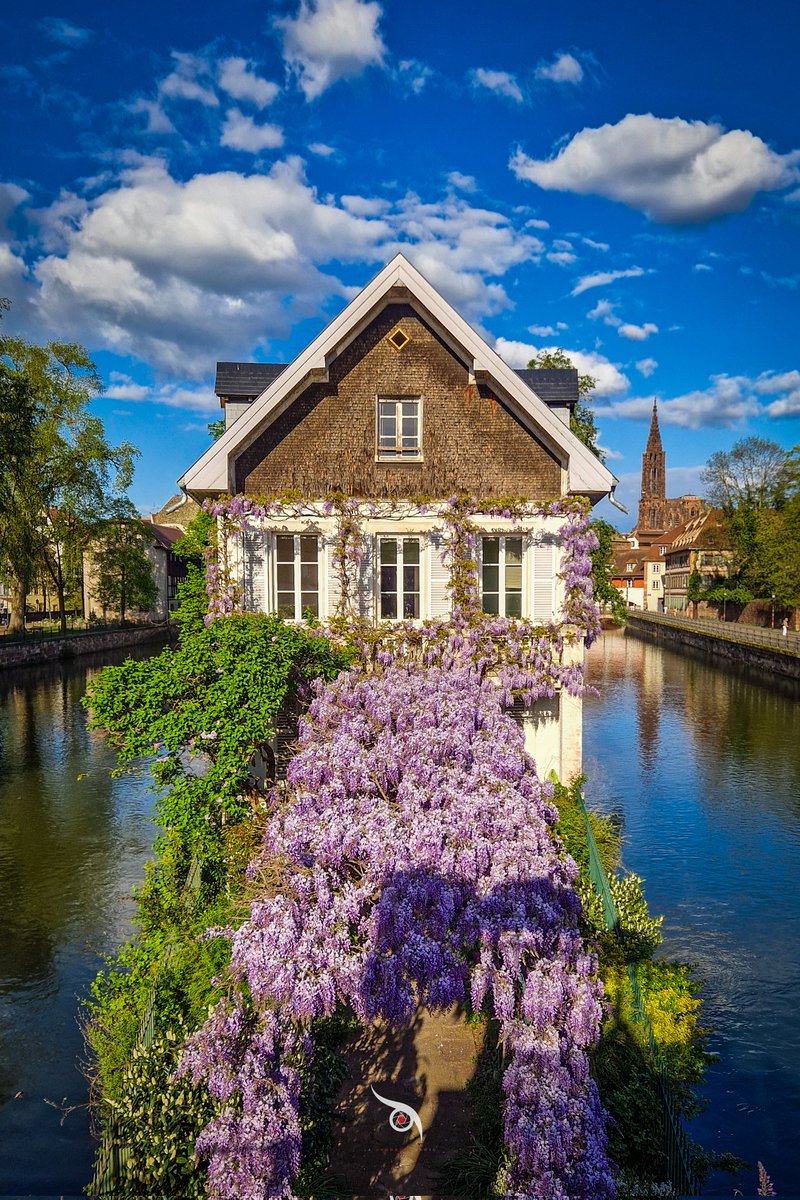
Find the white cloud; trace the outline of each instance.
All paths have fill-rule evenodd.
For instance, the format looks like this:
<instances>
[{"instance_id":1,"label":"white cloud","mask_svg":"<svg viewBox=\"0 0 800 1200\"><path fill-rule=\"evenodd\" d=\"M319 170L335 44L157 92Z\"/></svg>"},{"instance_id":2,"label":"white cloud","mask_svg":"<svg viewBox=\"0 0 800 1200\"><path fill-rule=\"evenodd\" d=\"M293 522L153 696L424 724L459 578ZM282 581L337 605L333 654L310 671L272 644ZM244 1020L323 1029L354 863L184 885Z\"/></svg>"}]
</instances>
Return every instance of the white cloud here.
<instances>
[{"instance_id":1,"label":"white cloud","mask_svg":"<svg viewBox=\"0 0 800 1200\"><path fill-rule=\"evenodd\" d=\"M616 316L614 304L604 299L599 299L593 309L586 313L587 318L593 320L602 320L606 324L617 328L621 323L621 319Z\"/></svg>"},{"instance_id":2,"label":"white cloud","mask_svg":"<svg viewBox=\"0 0 800 1200\"><path fill-rule=\"evenodd\" d=\"M618 335L633 341L644 341L650 336L658 332L658 328L654 323L647 322L642 325L638 325L629 323L622 323L617 328Z\"/></svg>"},{"instance_id":3,"label":"white cloud","mask_svg":"<svg viewBox=\"0 0 800 1200\"><path fill-rule=\"evenodd\" d=\"M620 461L624 459L624 455L621 453L605 446L600 446L599 448L607 461Z\"/></svg>"},{"instance_id":4,"label":"white cloud","mask_svg":"<svg viewBox=\"0 0 800 1200\"><path fill-rule=\"evenodd\" d=\"M620 370L605 357L594 351L583 351L564 348L564 351L581 374L589 374L595 378L597 384L594 395L601 398L618 394L625 391L629 386L629 380ZM531 359L543 350L551 351L557 348L553 345L543 347L517 341L512 341L501 337L496 340L495 349L508 365L517 368L524 368ZM608 410L604 407L598 411L604 415Z\"/></svg>"},{"instance_id":5,"label":"white cloud","mask_svg":"<svg viewBox=\"0 0 800 1200\"><path fill-rule=\"evenodd\" d=\"M696 430L703 428L730 428L740 424L758 412L760 407L753 392L752 381L745 377L713 376L709 388L694 390L677 397L657 400L660 423ZM638 398L628 398L615 401L599 410L598 417L649 420L652 410L653 396Z\"/></svg>"},{"instance_id":6,"label":"white cloud","mask_svg":"<svg viewBox=\"0 0 800 1200\"><path fill-rule=\"evenodd\" d=\"M570 251L574 248L571 241L564 239L555 239L552 244L554 250L559 251Z\"/></svg>"},{"instance_id":7,"label":"white cloud","mask_svg":"<svg viewBox=\"0 0 800 1200\"><path fill-rule=\"evenodd\" d=\"M546 257L549 261L561 266L569 266L577 261L577 256L570 251L556 250L547 253Z\"/></svg>"},{"instance_id":8,"label":"white cloud","mask_svg":"<svg viewBox=\"0 0 800 1200\"><path fill-rule=\"evenodd\" d=\"M501 280L510 268L535 259L543 248L534 236L519 231L505 215L475 206L451 192L437 203L424 203L412 193L390 204L369 197L321 198L307 182L298 159L277 162L267 173L246 175L231 171L197 176L187 181L172 178L163 163L148 161L126 172L119 186L95 198L76 222L63 224L63 248L41 260L36 268L42 325L116 353L134 356L161 371L175 371L193 379L206 371L210 360L250 354L269 337L284 337L299 318L319 315L327 301L348 299L352 292L334 275L329 263L382 264L400 249L473 323L512 306Z\"/></svg>"},{"instance_id":9,"label":"white cloud","mask_svg":"<svg viewBox=\"0 0 800 1200\"><path fill-rule=\"evenodd\" d=\"M526 223L526 227L534 228L540 230L546 230L550 228L550 224L548 221L538 218L530 218Z\"/></svg>"},{"instance_id":10,"label":"white cloud","mask_svg":"<svg viewBox=\"0 0 800 1200\"><path fill-rule=\"evenodd\" d=\"M355 0L302 0L296 17L279 19L274 23L283 32L283 54L289 69L294 73L307 100L314 100L337 81L359 75L369 66L382 66L386 49L377 26L383 11L378 3Z\"/></svg>"},{"instance_id":11,"label":"white cloud","mask_svg":"<svg viewBox=\"0 0 800 1200\"><path fill-rule=\"evenodd\" d=\"M232 109L227 112L225 122L221 132L220 144L235 149L249 153L256 154L266 149L276 149L283 145L283 133L279 127L271 123L258 124L250 117L243 114L237 109Z\"/></svg>"},{"instance_id":12,"label":"white cloud","mask_svg":"<svg viewBox=\"0 0 800 1200\"><path fill-rule=\"evenodd\" d=\"M758 396L783 394L766 406L769 418L792 417L800 416L800 371L794 370L780 374L766 372L759 375L754 384L754 389Z\"/></svg>"},{"instance_id":13,"label":"white cloud","mask_svg":"<svg viewBox=\"0 0 800 1200\"><path fill-rule=\"evenodd\" d=\"M205 59L196 55L173 51L172 57L176 64L174 70L159 83L159 94L169 98L197 102L207 107L218 107L219 101L214 91L208 86L200 82L200 78L208 75L209 67Z\"/></svg>"},{"instance_id":14,"label":"white cloud","mask_svg":"<svg viewBox=\"0 0 800 1200\"><path fill-rule=\"evenodd\" d=\"M697 262L699 263L695 263L692 269L696 272L710 272L714 269L710 265L703 263Z\"/></svg>"},{"instance_id":15,"label":"white cloud","mask_svg":"<svg viewBox=\"0 0 800 1200\"><path fill-rule=\"evenodd\" d=\"M63 18L55 17L45 17L39 20L38 25L42 32L52 40L69 47L75 47L85 44L93 35L93 31L79 26L72 22Z\"/></svg>"},{"instance_id":16,"label":"white cloud","mask_svg":"<svg viewBox=\"0 0 800 1200\"><path fill-rule=\"evenodd\" d=\"M532 325L528 327L528 331L538 337L551 337L556 336L557 331L556 328L550 325Z\"/></svg>"},{"instance_id":17,"label":"white cloud","mask_svg":"<svg viewBox=\"0 0 800 1200\"><path fill-rule=\"evenodd\" d=\"M757 192L784 188L799 178L797 153L779 155L758 137L745 130L724 131L720 124L629 114L616 124L581 130L551 160L534 160L518 149L511 158L510 167L519 178L528 180L545 189L604 196L640 210L655 222L690 223L744 210Z\"/></svg>"},{"instance_id":18,"label":"white cloud","mask_svg":"<svg viewBox=\"0 0 800 1200\"><path fill-rule=\"evenodd\" d=\"M582 242L589 247L601 252L607 252L610 248L609 244L596 241L587 237L582 237Z\"/></svg>"},{"instance_id":19,"label":"white cloud","mask_svg":"<svg viewBox=\"0 0 800 1200\"><path fill-rule=\"evenodd\" d=\"M477 189L477 185L474 176L464 174L458 171L451 171L447 176L447 181L449 185L458 190L468 193L474 193Z\"/></svg>"},{"instance_id":20,"label":"white cloud","mask_svg":"<svg viewBox=\"0 0 800 1200\"><path fill-rule=\"evenodd\" d=\"M645 358L634 363L636 368L644 378L649 378L658 367L658 362L650 356Z\"/></svg>"},{"instance_id":21,"label":"white cloud","mask_svg":"<svg viewBox=\"0 0 800 1200\"><path fill-rule=\"evenodd\" d=\"M145 114L147 118L146 133L172 133L176 132L173 124L160 104L143 98L139 98L128 106L129 111L135 114Z\"/></svg>"},{"instance_id":22,"label":"white cloud","mask_svg":"<svg viewBox=\"0 0 800 1200\"><path fill-rule=\"evenodd\" d=\"M401 60L398 66L398 76L401 81L413 94L418 95L423 91L428 81L434 73L431 68L415 59Z\"/></svg>"},{"instance_id":23,"label":"white cloud","mask_svg":"<svg viewBox=\"0 0 800 1200\"><path fill-rule=\"evenodd\" d=\"M308 149L311 153L323 158L328 158L333 156L337 153L334 148L324 143L316 142L309 144Z\"/></svg>"},{"instance_id":24,"label":"white cloud","mask_svg":"<svg viewBox=\"0 0 800 1200\"><path fill-rule=\"evenodd\" d=\"M219 411L219 402L210 382L197 388L189 388L175 384L149 386L138 384L128 377L117 372L111 372L109 385L105 389L103 395L105 399L135 403L144 402L153 403L183 410L213 413Z\"/></svg>"},{"instance_id":25,"label":"white cloud","mask_svg":"<svg viewBox=\"0 0 800 1200\"><path fill-rule=\"evenodd\" d=\"M257 108L263 108L272 103L280 90L277 84L262 78L255 73L247 60L240 57L230 57L221 61L218 70L219 87L234 99L252 102Z\"/></svg>"},{"instance_id":26,"label":"white cloud","mask_svg":"<svg viewBox=\"0 0 800 1200\"><path fill-rule=\"evenodd\" d=\"M560 53L552 63L540 65L536 71L536 78L558 83L564 83L579 84L583 78L584 73L581 65L575 57L568 53Z\"/></svg>"},{"instance_id":27,"label":"white cloud","mask_svg":"<svg viewBox=\"0 0 800 1200\"><path fill-rule=\"evenodd\" d=\"M642 276L646 272L640 267L636 266L632 268L614 271L597 272L580 278L571 293L573 297L593 288L604 286L624 278L634 278Z\"/></svg>"},{"instance_id":28,"label":"white cloud","mask_svg":"<svg viewBox=\"0 0 800 1200\"><path fill-rule=\"evenodd\" d=\"M476 68L472 73L473 85L482 87L520 103L523 101L523 95L515 76L507 72L482 68Z\"/></svg>"}]
</instances>

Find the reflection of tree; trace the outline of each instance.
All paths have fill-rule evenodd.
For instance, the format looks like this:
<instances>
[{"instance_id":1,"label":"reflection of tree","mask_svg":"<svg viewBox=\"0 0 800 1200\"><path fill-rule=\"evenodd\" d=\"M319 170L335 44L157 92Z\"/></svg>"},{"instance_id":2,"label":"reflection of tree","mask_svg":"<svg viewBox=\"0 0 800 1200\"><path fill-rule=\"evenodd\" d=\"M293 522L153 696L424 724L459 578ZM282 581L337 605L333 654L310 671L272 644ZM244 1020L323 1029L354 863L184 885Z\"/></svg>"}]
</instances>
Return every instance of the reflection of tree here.
<instances>
[{"instance_id":1,"label":"reflection of tree","mask_svg":"<svg viewBox=\"0 0 800 1200\"><path fill-rule=\"evenodd\" d=\"M119 804L109 772L115 761L112 751L86 731L86 716L78 701L85 692L88 664L84 662L7 673L0 688L0 852L0 962L4 963L2 986L38 986L53 973L53 957L72 926L82 942L96 939L93 931L105 928L109 915L104 909L109 889L115 895L116 847L119 837Z\"/></svg>"}]
</instances>

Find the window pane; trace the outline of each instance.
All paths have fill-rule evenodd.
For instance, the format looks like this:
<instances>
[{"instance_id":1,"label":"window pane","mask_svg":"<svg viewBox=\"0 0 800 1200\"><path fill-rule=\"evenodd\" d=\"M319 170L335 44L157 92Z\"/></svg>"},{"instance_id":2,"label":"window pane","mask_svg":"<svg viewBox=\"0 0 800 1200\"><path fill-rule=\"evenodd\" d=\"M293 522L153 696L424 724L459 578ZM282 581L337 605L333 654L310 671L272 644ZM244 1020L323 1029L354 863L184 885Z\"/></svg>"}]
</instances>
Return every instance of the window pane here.
<instances>
[{"instance_id":1,"label":"window pane","mask_svg":"<svg viewBox=\"0 0 800 1200\"><path fill-rule=\"evenodd\" d=\"M404 618L419 618L419 593L404 594L403 601L403 614Z\"/></svg>"},{"instance_id":2,"label":"window pane","mask_svg":"<svg viewBox=\"0 0 800 1200\"><path fill-rule=\"evenodd\" d=\"M497 593L489 593L483 592L482 605L483 611L494 616L499 614L499 597Z\"/></svg>"},{"instance_id":3,"label":"window pane","mask_svg":"<svg viewBox=\"0 0 800 1200\"><path fill-rule=\"evenodd\" d=\"M416 440L417 428L417 422L416 417L406 417L404 416L402 420L402 433L404 437L414 437Z\"/></svg>"},{"instance_id":4,"label":"window pane","mask_svg":"<svg viewBox=\"0 0 800 1200\"><path fill-rule=\"evenodd\" d=\"M521 592L507 593L505 599L505 607L506 615L510 617L521 617L522 613Z\"/></svg>"},{"instance_id":5,"label":"window pane","mask_svg":"<svg viewBox=\"0 0 800 1200\"><path fill-rule=\"evenodd\" d=\"M505 570L505 584L506 590L521 591L522 587L522 569L521 565L510 564L507 558Z\"/></svg>"},{"instance_id":6,"label":"window pane","mask_svg":"<svg viewBox=\"0 0 800 1200\"><path fill-rule=\"evenodd\" d=\"M484 537L482 540L482 554L484 563L499 563L499 538L492 538Z\"/></svg>"},{"instance_id":7,"label":"window pane","mask_svg":"<svg viewBox=\"0 0 800 1200\"><path fill-rule=\"evenodd\" d=\"M383 565L380 571L380 586L381 594L388 593L397 594L398 572L396 566L389 566Z\"/></svg>"},{"instance_id":8,"label":"window pane","mask_svg":"<svg viewBox=\"0 0 800 1200\"><path fill-rule=\"evenodd\" d=\"M414 400L410 401L402 401L402 415L404 419L411 417L413 417L415 422L418 415L418 401Z\"/></svg>"},{"instance_id":9,"label":"window pane","mask_svg":"<svg viewBox=\"0 0 800 1200\"><path fill-rule=\"evenodd\" d=\"M300 586L303 591L318 590L318 567L316 563L305 563L301 564L300 575Z\"/></svg>"},{"instance_id":10,"label":"window pane","mask_svg":"<svg viewBox=\"0 0 800 1200\"><path fill-rule=\"evenodd\" d=\"M394 421L396 413L396 405L394 400L381 400L379 403L379 414L381 418L387 417Z\"/></svg>"},{"instance_id":11,"label":"window pane","mask_svg":"<svg viewBox=\"0 0 800 1200\"><path fill-rule=\"evenodd\" d=\"M507 563L521 564L522 560L522 537L507 537L505 540L505 555Z\"/></svg>"},{"instance_id":12,"label":"window pane","mask_svg":"<svg viewBox=\"0 0 800 1200\"><path fill-rule=\"evenodd\" d=\"M382 588L380 600L380 613L381 619L396 619L397 615L397 597L395 593L389 592L384 592Z\"/></svg>"},{"instance_id":13,"label":"window pane","mask_svg":"<svg viewBox=\"0 0 800 1200\"><path fill-rule=\"evenodd\" d=\"M316 563L318 559L318 545L316 536L300 536L300 555L302 563Z\"/></svg>"},{"instance_id":14,"label":"window pane","mask_svg":"<svg viewBox=\"0 0 800 1200\"><path fill-rule=\"evenodd\" d=\"M309 610L315 618L319 616L319 608L318 593L315 591L303 591L301 594L301 614L304 615Z\"/></svg>"},{"instance_id":15,"label":"window pane","mask_svg":"<svg viewBox=\"0 0 800 1200\"><path fill-rule=\"evenodd\" d=\"M419 540L415 538L413 539L403 539L403 560L404 564L417 564L420 560L420 547Z\"/></svg>"},{"instance_id":16,"label":"window pane","mask_svg":"<svg viewBox=\"0 0 800 1200\"><path fill-rule=\"evenodd\" d=\"M488 565L484 563L482 575L483 575L483 587L484 593L499 593L499 566L493 565Z\"/></svg>"},{"instance_id":17,"label":"window pane","mask_svg":"<svg viewBox=\"0 0 800 1200\"><path fill-rule=\"evenodd\" d=\"M295 616L294 592L290 592L278 591L277 598L277 610L279 616L293 620Z\"/></svg>"},{"instance_id":18,"label":"window pane","mask_svg":"<svg viewBox=\"0 0 800 1200\"><path fill-rule=\"evenodd\" d=\"M279 592L293 592L294 586L294 567L293 563L278 563L276 570L277 582L277 587Z\"/></svg>"},{"instance_id":19,"label":"window pane","mask_svg":"<svg viewBox=\"0 0 800 1200\"><path fill-rule=\"evenodd\" d=\"M380 434L382 439L387 438L394 440L396 431L396 423L394 417L381 417L379 426Z\"/></svg>"},{"instance_id":20,"label":"window pane","mask_svg":"<svg viewBox=\"0 0 800 1200\"><path fill-rule=\"evenodd\" d=\"M403 589L404 593L419 593L419 567L414 565L409 566L407 564L403 569Z\"/></svg>"},{"instance_id":21,"label":"window pane","mask_svg":"<svg viewBox=\"0 0 800 1200\"><path fill-rule=\"evenodd\" d=\"M281 562L293 562L294 558L294 539L292 535L278 535L276 541L277 559Z\"/></svg>"},{"instance_id":22,"label":"window pane","mask_svg":"<svg viewBox=\"0 0 800 1200\"><path fill-rule=\"evenodd\" d=\"M393 564L397 562L397 542L393 539L381 539L380 544L380 562L383 564Z\"/></svg>"}]
</instances>

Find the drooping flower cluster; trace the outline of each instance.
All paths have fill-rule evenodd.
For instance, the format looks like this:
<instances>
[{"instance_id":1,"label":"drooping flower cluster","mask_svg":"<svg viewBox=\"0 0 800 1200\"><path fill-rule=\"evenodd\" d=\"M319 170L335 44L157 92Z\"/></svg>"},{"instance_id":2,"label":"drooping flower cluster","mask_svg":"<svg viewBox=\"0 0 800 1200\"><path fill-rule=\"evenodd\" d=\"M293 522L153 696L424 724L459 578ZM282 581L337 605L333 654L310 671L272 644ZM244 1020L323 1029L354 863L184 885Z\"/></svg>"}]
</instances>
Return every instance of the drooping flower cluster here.
<instances>
[{"instance_id":1,"label":"drooping flower cluster","mask_svg":"<svg viewBox=\"0 0 800 1200\"><path fill-rule=\"evenodd\" d=\"M502 693L473 666L401 666L396 662L371 673L351 671L319 689L301 729L301 747L288 769L289 798L268 821L262 856L251 865L252 881L282 879L279 889L265 881L243 926L231 936L231 967L239 999L221 1004L188 1048L183 1066L197 1080L204 1076L224 1109L202 1136L199 1148L210 1156L209 1195L220 1198L289 1196L299 1145L296 1080L286 1062L298 1053L296 1032L345 1001L360 1018L405 1022L419 1004L434 1009L466 1002L497 1017L506 1049L504 1124L510 1159L509 1194L555 1200L612 1196L598 1092L588 1073L587 1050L597 1038L600 1010L596 965L579 936L575 865L561 854L550 832L556 814L523 746L521 731L502 709Z\"/></svg>"}]
</instances>

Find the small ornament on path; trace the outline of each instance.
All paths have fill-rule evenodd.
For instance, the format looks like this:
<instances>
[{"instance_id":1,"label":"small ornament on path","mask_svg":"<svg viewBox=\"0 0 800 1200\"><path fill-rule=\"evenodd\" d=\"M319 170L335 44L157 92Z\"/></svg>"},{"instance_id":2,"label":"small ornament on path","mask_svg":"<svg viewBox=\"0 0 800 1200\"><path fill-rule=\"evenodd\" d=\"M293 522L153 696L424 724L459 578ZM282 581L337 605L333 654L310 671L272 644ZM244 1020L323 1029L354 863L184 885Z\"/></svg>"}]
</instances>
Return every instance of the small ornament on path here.
<instances>
[{"instance_id":1,"label":"small ornament on path","mask_svg":"<svg viewBox=\"0 0 800 1200\"><path fill-rule=\"evenodd\" d=\"M382 1096L370 1085L373 1095L383 1104L392 1109L389 1119L389 1124L394 1131L401 1133L408 1132L412 1124L418 1129L420 1141L423 1141L423 1128L418 1114L413 1108L400 1102L392 1101Z\"/></svg>"}]
</instances>

